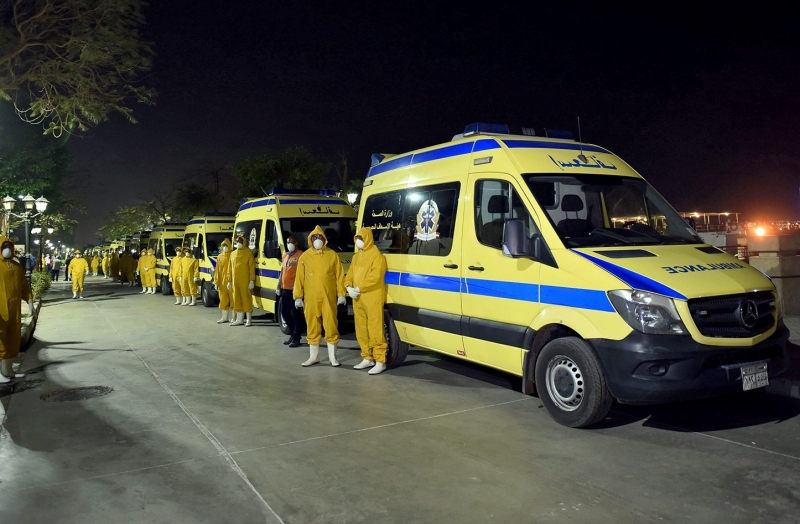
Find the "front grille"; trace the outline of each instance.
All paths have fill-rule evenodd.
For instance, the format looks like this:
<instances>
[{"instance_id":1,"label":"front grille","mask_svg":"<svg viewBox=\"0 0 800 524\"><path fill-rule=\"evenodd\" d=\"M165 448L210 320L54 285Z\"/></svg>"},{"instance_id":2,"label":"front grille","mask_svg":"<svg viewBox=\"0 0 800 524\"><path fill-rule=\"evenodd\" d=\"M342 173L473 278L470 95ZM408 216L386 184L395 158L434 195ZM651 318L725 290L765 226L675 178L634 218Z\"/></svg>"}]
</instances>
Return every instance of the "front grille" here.
<instances>
[{"instance_id":1,"label":"front grille","mask_svg":"<svg viewBox=\"0 0 800 524\"><path fill-rule=\"evenodd\" d=\"M692 318L701 334L709 337L742 338L752 337L762 333L773 327L774 323L775 298L771 292L755 292L742 294L695 299L690 299L688 303ZM743 319L743 309L746 318L750 300L756 306L757 314L753 322L746 322L747 318Z\"/></svg>"}]
</instances>

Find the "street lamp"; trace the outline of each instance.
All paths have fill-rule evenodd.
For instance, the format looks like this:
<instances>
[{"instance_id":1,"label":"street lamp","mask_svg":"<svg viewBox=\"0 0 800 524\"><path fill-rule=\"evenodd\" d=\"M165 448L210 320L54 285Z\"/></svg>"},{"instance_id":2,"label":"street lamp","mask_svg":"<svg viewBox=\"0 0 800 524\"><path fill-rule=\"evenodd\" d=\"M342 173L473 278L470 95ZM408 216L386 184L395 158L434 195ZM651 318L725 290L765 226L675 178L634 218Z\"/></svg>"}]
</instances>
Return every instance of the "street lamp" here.
<instances>
[{"instance_id":1,"label":"street lamp","mask_svg":"<svg viewBox=\"0 0 800 524\"><path fill-rule=\"evenodd\" d=\"M352 205L354 205L359 195L357 194L359 193L348 193L347 196L348 202Z\"/></svg>"},{"instance_id":2,"label":"street lamp","mask_svg":"<svg viewBox=\"0 0 800 524\"><path fill-rule=\"evenodd\" d=\"M15 204L15 199L7 195L3 200L3 205L7 215L23 219L25 226L25 255L27 260L26 265L26 275L30 284L31 263L29 258L30 250L30 220L44 213L49 203L43 196L37 199L33 198L30 194L18 198L23 202L25 208L25 212L18 214L12 212ZM37 214L32 214L34 207L36 208Z\"/></svg>"}]
</instances>

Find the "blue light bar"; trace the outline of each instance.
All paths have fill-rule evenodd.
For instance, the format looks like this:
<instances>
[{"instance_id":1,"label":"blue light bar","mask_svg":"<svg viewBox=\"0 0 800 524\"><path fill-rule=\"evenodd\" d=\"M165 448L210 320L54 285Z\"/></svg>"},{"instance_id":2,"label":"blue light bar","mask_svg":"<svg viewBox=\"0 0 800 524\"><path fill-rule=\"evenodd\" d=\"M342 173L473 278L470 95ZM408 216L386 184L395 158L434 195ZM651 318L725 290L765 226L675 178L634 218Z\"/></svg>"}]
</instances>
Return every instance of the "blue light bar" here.
<instances>
[{"instance_id":1,"label":"blue light bar","mask_svg":"<svg viewBox=\"0 0 800 524\"><path fill-rule=\"evenodd\" d=\"M510 134L508 126L504 124L480 123L473 123L466 126L463 133L464 136L468 136L474 134Z\"/></svg>"},{"instance_id":2,"label":"blue light bar","mask_svg":"<svg viewBox=\"0 0 800 524\"><path fill-rule=\"evenodd\" d=\"M546 137L551 138L559 139L574 140L574 137L571 131L565 130L545 129L545 133Z\"/></svg>"},{"instance_id":3,"label":"blue light bar","mask_svg":"<svg viewBox=\"0 0 800 524\"><path fill-rule=\"evenodd\" d=\"M385 155L378 153L373 153L371 156L371 167L373 167L379 164L385 157Z\"/></svg>"},{"instance_id":4,"label":"blue light bar","mask_svg":"<svg viewBox=\"0 0 800 524\"><path fill-rule=\"evenodd\" d=\"M272 188L268 196L291 195L309 195L332 196L336 196L337 191L328 189L315 189L311 190L305 189L304 190L283 188Z\"/></svg>"}]
</instances>

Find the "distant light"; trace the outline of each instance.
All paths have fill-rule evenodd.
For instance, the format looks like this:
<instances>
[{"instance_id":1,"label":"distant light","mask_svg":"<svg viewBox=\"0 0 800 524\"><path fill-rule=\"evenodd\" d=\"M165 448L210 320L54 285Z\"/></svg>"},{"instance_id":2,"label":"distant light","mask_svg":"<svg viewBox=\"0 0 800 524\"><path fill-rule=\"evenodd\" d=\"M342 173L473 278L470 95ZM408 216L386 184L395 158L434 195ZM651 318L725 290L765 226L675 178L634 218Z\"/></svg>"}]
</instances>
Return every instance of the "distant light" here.
<instances>
[{"instance_id":1,"label":"distant light","mask_svg":"<svg viewBox=\"0 0 800 524\"><path fill-rule=\"evenodd\" d=\"M757 227L755 231L757 236L764 236L765 234L765 229L762 227Z\"/></svg>"},{"instance_id":2,"label":"distant light","mask_svg":"<svg viewBox=\"0 0 800 524\"><path fill-rule=\"evenodd\" d=\"M347 196L348 202L352 205L355 203L358 197L358 193L348 193Z\"/></svg>"}]
</instances>

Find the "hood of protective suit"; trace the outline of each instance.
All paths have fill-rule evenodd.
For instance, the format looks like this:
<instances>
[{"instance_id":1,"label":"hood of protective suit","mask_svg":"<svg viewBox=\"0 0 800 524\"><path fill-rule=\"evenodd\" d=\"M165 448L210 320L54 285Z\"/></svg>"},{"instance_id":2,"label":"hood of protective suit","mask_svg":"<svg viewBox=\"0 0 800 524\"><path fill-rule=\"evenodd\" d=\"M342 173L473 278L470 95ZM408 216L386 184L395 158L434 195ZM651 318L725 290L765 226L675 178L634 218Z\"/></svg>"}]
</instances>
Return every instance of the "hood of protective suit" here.
<instances>
[{"instance_id":1,"label":"hood of protective suit","mask_svg":"<svg viewBox=\"0 0 800 524\"><path fill-rule=\"evenodd\" d=\"M318 234L322 236L324 240L324 246L327 246L328 240L323 231L321 227L317 225L308 236L308 244L310 249L313 249L313 242L312 237Z\"/></svg>"},{"instance_id":2,"label":"hood of protective suit","mask_svg":"<svg viewBox=\"0 0 800 524\"><path fill-rule=\"evenodd\" d=\"M372 228L366 227L362 227L358 232L356 236L354 236L354 243L357 236L361 236L363 240L364 244L364 250L368 249L374 245L374 241L373 237Z\"/></svg>"},{"instance_id":3,"label":"hood of protective suit","mask_svg":"<svg viewBox=\"0 0 800 524\"><path fill-rule=\"evenodd\" d=\"M6 247L10 247L12 254L9 260L13 260L16 255L14 242L10 238L0 235L0 251ZM1 254L0 256L0 260L4 260Z\"/></svg>"},{"instance_id":4,"label":"hood of protective suit","mask_svg":"<svg viewBox=\"0 0 800 524\"><path fill-rule=\"evenodd\" d=\"M226 238L221 242L220 247L220 253L223 246L227 246L229 253L232 249L232 246L231 241L227 238Z\"/></svg>"},{"instance_id":5,"label":"hood of protective suit","mask_svg":"<svg viewBox=\"0 0 800 524\"><path fill-rule=\"evenodd\" d=\"M147 251L147 255L151 255L150 256L154 255L154 250L152 249L148 249Z\"/></svg>"}]
</instances>

